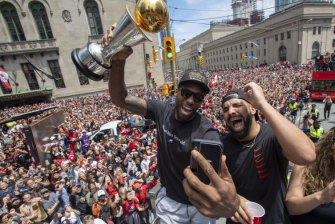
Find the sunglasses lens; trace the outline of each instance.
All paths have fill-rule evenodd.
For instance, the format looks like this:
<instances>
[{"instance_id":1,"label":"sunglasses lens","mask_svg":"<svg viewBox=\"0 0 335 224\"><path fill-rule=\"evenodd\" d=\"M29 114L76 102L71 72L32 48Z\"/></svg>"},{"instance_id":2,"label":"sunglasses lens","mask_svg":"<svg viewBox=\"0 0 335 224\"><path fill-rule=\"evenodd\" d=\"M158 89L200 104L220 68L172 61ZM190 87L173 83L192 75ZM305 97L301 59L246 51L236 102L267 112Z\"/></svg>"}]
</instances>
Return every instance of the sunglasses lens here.
<instances>
[{"instance_id":1,"label":"sunglasses lens","mask_svg":"<svg viewBox=\"0 0 335 224\"><path fill-rule=\"evenodd\" d=\"M193 95L192 92L187 89L181 89L181 94L183 98L187 99Z\"/></svg>"},{"instance_id":2,"label":"sunglasses lens","mask_svg":"<svg viewBox=\"0 0 335 224\"><path fill-rule=\"evenodd\" d=\"M198 102L202 102L204 98L205 97L201 94L195 94L195 100Z\"/></svg>"},{"instance_id":3,"label":"sunglasses lens","mask_svg":"<svg viewBox=\"0 0 335 224\"><path fill-rule=\"evenodd\" d=\"M181 89L181 94L183 98L187 99L191 97L192 96L194 96L194 100L197 102L202 102L204 98L204 95L200 93L194 93L187 89Z\"/></svg>"}]
</instances>

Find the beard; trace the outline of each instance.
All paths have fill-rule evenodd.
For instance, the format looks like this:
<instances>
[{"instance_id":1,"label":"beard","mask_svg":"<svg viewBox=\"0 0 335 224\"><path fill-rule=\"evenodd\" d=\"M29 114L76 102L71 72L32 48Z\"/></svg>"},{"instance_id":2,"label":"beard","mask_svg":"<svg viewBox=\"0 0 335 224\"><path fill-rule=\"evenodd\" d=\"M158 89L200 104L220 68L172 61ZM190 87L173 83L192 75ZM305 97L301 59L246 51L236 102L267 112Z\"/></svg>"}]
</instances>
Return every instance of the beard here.
<instances>
[{"instance_id":1,"label":"beard","mask_svg":"<svg viewBox=\"0 0 335 224\"><path fill-rule=\"evenodd\" d=\"M242 131L236 132L230 127L232 126L227 125L227 127L230 131L230 132L234 138L238 139L242 139L246 137L249 133L251 128L252 122L252 116L253 116L252 114L248 114L248 115L244 122L245 124L245 125Z\"/></svg>"}]
</instances>

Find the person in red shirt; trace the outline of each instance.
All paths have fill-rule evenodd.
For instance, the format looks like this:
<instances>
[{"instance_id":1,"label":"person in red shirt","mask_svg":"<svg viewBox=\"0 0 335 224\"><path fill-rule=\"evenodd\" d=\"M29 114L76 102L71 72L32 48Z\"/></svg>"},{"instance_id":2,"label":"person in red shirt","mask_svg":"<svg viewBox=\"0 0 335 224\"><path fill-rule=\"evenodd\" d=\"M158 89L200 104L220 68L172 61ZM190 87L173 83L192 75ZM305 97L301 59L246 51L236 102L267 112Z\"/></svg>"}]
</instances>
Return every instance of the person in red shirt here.
<instances>
[{"instance_id":1,"label":"person in red shirt","mask_svg":"<svg viewBox=\"0 0 335 224\"><path fill-rule=\"evenodd\" d=\"M70 149L77 149L76 144L78 140L79 142L79 140L78 136L74 133L73 129L69 129L69 134L68 138L70 147Z\"/></svg>"},{"instance_id":2,"label":"person in red shirt","mask_svg":"<svg viewBox=\"0 0 335 224\"><path fill-rule=\"evenodd\" d=\"M141 224L141 219L138 212L139 202L133 191L128 191L126 195L126 198L122 198L121 203L123 207L124 212L127 223L140 224Z\"/></svg>"}]
</instances>

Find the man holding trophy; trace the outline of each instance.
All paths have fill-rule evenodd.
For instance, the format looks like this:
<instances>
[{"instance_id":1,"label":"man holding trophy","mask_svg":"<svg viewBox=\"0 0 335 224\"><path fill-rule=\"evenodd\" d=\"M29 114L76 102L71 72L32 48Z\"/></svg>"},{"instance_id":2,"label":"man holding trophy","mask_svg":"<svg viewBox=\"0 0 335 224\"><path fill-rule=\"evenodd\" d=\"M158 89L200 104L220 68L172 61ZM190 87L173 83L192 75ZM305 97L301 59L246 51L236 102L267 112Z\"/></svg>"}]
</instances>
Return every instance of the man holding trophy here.
<instances>
[{"instance_id":1,"label":"man holding trophy","mask_svg":"<svg viewBox=\"0 0 335 224\"><path fill-rule=\"evenodd\" d=\"M92 53L90 45L84 49L76 49L71 56L77 67L91 79L98 80L102 74L97 67L110 69L109 90L112 102L117 106L131 112L155 120L158 132L158 166L162 187L158 193L156 201L156 211L161 223L193 223L197 224L216 223L214 218L223 217L231 217L238 208L239 202L233 182L224 162L223 162L220 176L216 173L208 162L200 154L194 158L205 171L212 183L207 187L217 193L217 200L221 209L210 211L211 204L198 209L191 204L184 190L182 182L185 177L182 172L190 163L192 147L191 143L194 138L219 141L219 134L208 119L196 112L201 105L205 96L209 93L208 80L202 72L191 72L185 73L179 83L175 103L152 100L146 100L128 94L124 79L124 72L126 60L133 52L131 47L150 39L150 35L144 31L157 32L164 28L168 21L166 6L164 0L141 0L137 2L135 13L136 21L132 20L133 24L128 23L132 17L129 11L127 16L119 21L117 25L113 25L103 37L101 53L97 54ZM101 62L96 55L103 55L99 58L109 59ZM214 182L220 182L220 189L216 189L212 186L219 186ZM129 41L134 39L141 40L135 43ZM149 13L140 11L145 8ZM121 34L126 36L122 39ZM198 180L201 185L205 184ZM123 43L122 48L119 44Z\"/></svg>"}]
</instances>

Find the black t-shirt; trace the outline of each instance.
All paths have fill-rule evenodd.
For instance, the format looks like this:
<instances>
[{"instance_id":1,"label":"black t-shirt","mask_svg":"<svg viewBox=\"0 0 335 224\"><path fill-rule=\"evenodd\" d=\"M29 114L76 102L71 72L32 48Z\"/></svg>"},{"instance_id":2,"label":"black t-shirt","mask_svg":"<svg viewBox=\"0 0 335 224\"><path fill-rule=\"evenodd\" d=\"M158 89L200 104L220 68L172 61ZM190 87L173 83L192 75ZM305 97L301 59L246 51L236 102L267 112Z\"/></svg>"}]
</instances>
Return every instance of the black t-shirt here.
<instances>
[{"instance_id":1,"label":"black t-shirt","mask_svg":"<svg viewBox=\"0 0 335 224\"><path fill-rule=\"evenodd\" d=\"M288 213L284 201L287 189L287 182L288 160L283 156L281 147L275 136L271 127L267 124L261 124L261 128L254 145L250 148L243 147L241 143L236 140L232 135L228 134L222 137L222 141L224 144L224 153L227 157L226 163L234 181L238 194L239 194L249 200L261 204L265 210L265 214L262 223L271 224L286 224L290 223ZM244 146L251 143L251 142L243 142ZM227 223L233 223L231 220L227 220Z\"/></svg>"},{"instance_id":2,"label":"black t-shirt","mask_svg":"<svg viewBox=\"0 0 335 224\"><path fill-rule=\"evenodd\" d=\"M295 216L291 216L291 220L292 224L334 224L335 222L335 203L327 203L329 204L322 205L305 214Z\"/></svg>"},{"instance_id":3,"label":"black t-shirt","mask_svg":"<svg viewBox=\"0 0 335 224\"><path fill-rule=\"evenodd\" d=\"M215 129L209 120L197 113L195 118L191 121L187 122L180 122L175 119L175 104L173 103L154 100L148 100L147 103L148 106L147 117L155 121L157 126L158 154L157 156L158 160L158 169L159 171L161 184L165 187L168 196L178 202L186 204L191 204L188 199L185 193L182 185L182 181L184 178L183 171L190 163L191 141L196 138L219 141L220 139L217 129Z\"/></svg>"}]
</instances>

